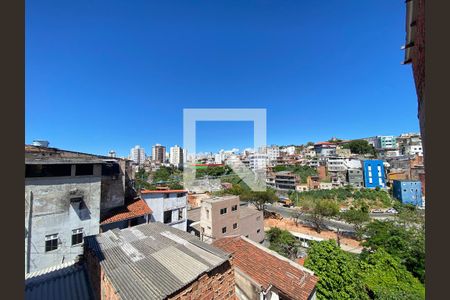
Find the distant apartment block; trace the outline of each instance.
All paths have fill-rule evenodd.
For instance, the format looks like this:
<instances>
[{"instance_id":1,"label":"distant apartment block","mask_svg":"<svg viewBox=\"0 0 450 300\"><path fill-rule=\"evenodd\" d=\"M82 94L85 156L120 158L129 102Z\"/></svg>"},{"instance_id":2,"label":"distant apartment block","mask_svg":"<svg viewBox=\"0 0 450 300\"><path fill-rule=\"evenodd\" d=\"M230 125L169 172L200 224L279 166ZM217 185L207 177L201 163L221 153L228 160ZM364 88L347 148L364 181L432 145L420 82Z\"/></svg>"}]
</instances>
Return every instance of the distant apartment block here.
<instances>
[{"instance_id":1,"label":"distant apartment block","mask_svg":"<svg viewBox=\"0 0 450 300\"><path fill-rule=\"evenodd\" d=\"M281 172L276 172L274 176L274 184L276 189L282 190L286 190L295 191L297 185L300 184L300 178L295 174L289 171L279 171Z\"/></svg>"},{"instance_id":2,"label":"distant apartment block","mask_svg":"<svg viewBox=\"0 0 450 300\"><path fill-rule=\"evenodd\" d=\"M350 185L357 188L361 188L364 187L364 178L362 169L348 169L347 178L347 180L349 184Z\"/></svg>"},{"instance_id":3,"label":"distant apartment block","mask_svg":"<svg viewBox=\"0 0 450 300\"><path fill-rule=\"evenodd\" d=\"M184 231L188 230L187 229L187 190L143 190L141 193L141 197L152 210L150 217L150 222L159 222Z\"/></svg>"},{"instance_id":4,"label":"distant apartment block","mask_svg":"<svg viewBox=\"0 0 450 300\"><path fill-rule=\"evenodd\" d=\"M169 160L170 164L178 168L180 168L183 164L183 157L184 157L183 153L183 149L177 145L174 146L170 148Z\"/></svg>"},{"instance_id":5,"label":"distant apartment block","mask_svg":"<svg viewBox=\"0 0 450 300\"><path fill-rule=\"evenodd\" d=\"M328 156L332 156L336 155L336 144L328 142L319 142L321 143L316 143L314 146L314 151L315 151L317 156L321 156L325 157Z\"/></svg>"},{"instance_id":6,"label":"distant apartment block","mask_svg":"<svg viewBox=\"0 0 450 300\"><path fill-rule=\"evenodd\" d=\"M265 236L264 229L263 216L262 212L244 205L240 205L240 201L239 196L224 196L222 197L215 197L203 200L200 208L188 211L190 224L190 231L199 236L201 240L210 243L224 236L241 235L245 236L257 242L262 242Z\"/></svg>"},{"instance_id":7,"label":"distant apartment block","mask_svg":"<svg viewBox=\"0 0 450 300\"><path fill-rule=\"evenodd\" d=\"M241 236L239 237L225 237L214 242L213 245L221 249L226 252L232 253L233 259L236 289L236 295L238 299L261 299L265 300L280 299L311 300L316 300L316 286L319 279L312 271L247 238Z\"/></svg>"},{"instance_id":8,"label":"distant apartment block","mask_svg":"<svg viewBox=\"0 0 450 300\"><path fill-rule=\"evenodd\" d=\"M137 226L121 230L112 230L86 238L84 255L88 277L93 290L94 299L112 299L116 300L139 299L235 299L235 286L234 271L229 254L222 250L202 242L196 237L175 228L157 222Z\"/></svg>"},{"instance_id":9,"label":"distant apartment block","mask_svg":"<svg viewBox=\"0 0 450 300\"><path fill-rule=\"evenodd\" d=\"M163 163L166 161L166 147L159 144L157 144L152 147L152 160L156 162Z\"/></svg>"},{"instance_id":10,"label":"distant apartment block","mask_svg":"<svg viewBox=\"0 0 450 300\"><path fill-rule=\"evenodd\" d=\"M267 168L268 164L268 156L265 154L251 154L248 158L249 164L249 168L253 170L253 171L260 170L264 170Z\"/></svg>"},{"instance_id":11,"label":"distant apartment block","mask_svg":"<svg viewBox=\"0 0 450 300\"><path fill-rule=\"evenodd\" d=\"M144 148L142 148L138 145L137 145L131 149L130 152L130 159L136 163L140 165L142 165L144 162L146 157Z\"/></svg>"},{"instance_id":12,"label":"distant apartment block","mask_svg":"<svg viewBox=\"0 0 450 300\"><path fill-rule=\"evenodd\" d=\"M382 160L365 160L361 163L363 164L364 186L367 188L375 188L377 187L382 188L386 188L386 182L384 165Z\"/></svg>"},{"instance_id":13,"label":"distant apartment block","mask_svg":"<svg viewBox=\"0 0 450 300\"><path fill-rule=\"evenodd\" d=\"M383 149L391 149L396 148L398 147L396 139L396 137L392 136L378 136L378 141L376 147L376 148Z\"/></svg>"},{"instance_id":14,"label":"distant apartment block","mask_svg":"<svg viewBox=\"0 0 450 300\"><path fill-rule=\"evenodd\" d=\"M403 203L408 204L412 204L418 206L422 206L422 190L421 181L397 180L393 180L393 196L397 199Z\"/></svg>"}]
</instances>

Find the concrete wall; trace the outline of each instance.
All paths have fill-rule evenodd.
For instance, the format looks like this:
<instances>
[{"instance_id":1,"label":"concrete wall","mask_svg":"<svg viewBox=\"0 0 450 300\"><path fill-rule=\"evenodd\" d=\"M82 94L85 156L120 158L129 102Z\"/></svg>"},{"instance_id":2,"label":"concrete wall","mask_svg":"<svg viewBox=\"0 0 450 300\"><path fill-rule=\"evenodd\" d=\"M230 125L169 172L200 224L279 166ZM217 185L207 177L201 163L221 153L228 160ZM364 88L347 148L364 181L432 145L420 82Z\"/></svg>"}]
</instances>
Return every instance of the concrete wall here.
<instances>
[{"instance_id":1,"label":"concrete wall","mask_svg":"<svg viewBox=\"0 0 450 300\"><path fill-rule=\"evenodd\" d=\"M235 274L236 292L236 296L241 300L247 300L260 299L261 291L261 289L258 283L257 283L239 269L235 267Z\"/></svg>"},{"instance_id":2,"label":"concrete wall","mask_svg":"<svg viewBox=\"0 0 450 300\"><path fill-rule=\"evenodd\" d=\"M98 234L99 229L101 187L100 165L94 165L94 175L89 176L45 177L25 178L25 226L26 230L25 245L25 271L34 271L74 259L83 251L81 244L76 246L71 246L72 230L83 228L84 236ZM51 234L58 234L59 244L56 250L45 252L45 237ZM82 197L86 208L79 210L69 200L74 197ZM32 216L30 222L30 207Z\"/></svg>"},{"instance_id":3,"label":"concrete wall","mask_svg":"<svg viewBox=\"0 0 450 300\"><path fill-rule=\"evenodd\" d=\"M223 197L222 200L206 200L202 202L202 207L201 211L200 224L201 228L204 228L204 232L203 241L210 243L217 239L226 236L239 234L239 222L240 202L238 196ZM223 208L227 208L227 212L221 215L219 211ZM237 211L232 211L232 206L237 205ZM233 224L238 223L238 228L233 229ZM222 227L226 227L226 233L222 233ZM209 210L209 219L208 217L207 210Z\"/></svg>"},{"instance_id":4,"label":"concrete wall","mask_svg":"<svg viewBox=\"0 0 450 300\"><path fill-rule=\"evenodd\" d=\"M263 242L265 238L264 223L263 212L254 210L256 211L256 213L239 219L239 227L238 225L240 235L242 235L254 241L259 243Z\"/></svg>"},{"instance_id":5,"label":"concrete wall","mask_svg":"<svg viewBox=\"0 0 450 300\"><path fill-rule=\"evenodd\" d=\"M142 199L144 199L153 212L150 218L150 222L154 222L158 221L164 223L164 211L172 211L172 222L166 224L176 228L187 232L187 197L185 192L182 197L177 197L177 193L169 193L169 198L164 198L164 194L162 193L160 194L142 194ZM182 215L184 217L180 220L178 220L178 209L183 209Z\"/></svg>"}]
</instances>

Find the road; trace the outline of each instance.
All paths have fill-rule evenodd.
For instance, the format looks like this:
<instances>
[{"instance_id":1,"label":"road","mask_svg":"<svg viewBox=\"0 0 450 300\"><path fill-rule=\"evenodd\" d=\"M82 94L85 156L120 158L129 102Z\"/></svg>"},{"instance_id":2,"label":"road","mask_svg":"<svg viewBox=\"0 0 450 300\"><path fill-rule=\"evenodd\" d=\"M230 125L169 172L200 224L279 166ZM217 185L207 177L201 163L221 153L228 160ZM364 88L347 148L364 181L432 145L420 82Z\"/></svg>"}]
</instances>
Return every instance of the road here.
<instances>
[{"instance_id":1,"label":"road","mask_svg":"<svg viewBox=\"0 0 450 300\"><path fill-rule=\"evenodd\" d=\"M353 225L343 222L335 220L333 220L325 219L323 224L332 229L338 229L341 231L355 232L354 231ZM292 216L293 209L280 206L268 205L266 205L265 208L268 211L278 213L282 215L283 217L287 218L291 218ZM306 221L308 216L307 215L303 215L299 218L303 221Z\"/></svg>"}]
</instances>

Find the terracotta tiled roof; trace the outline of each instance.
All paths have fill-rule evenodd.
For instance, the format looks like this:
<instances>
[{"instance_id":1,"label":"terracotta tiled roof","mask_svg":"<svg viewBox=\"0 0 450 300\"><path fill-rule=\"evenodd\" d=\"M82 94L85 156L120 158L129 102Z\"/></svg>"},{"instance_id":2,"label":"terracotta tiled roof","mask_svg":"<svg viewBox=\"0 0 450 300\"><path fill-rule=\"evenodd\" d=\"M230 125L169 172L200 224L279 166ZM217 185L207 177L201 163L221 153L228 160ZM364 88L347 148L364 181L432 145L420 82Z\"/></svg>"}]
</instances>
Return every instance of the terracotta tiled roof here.
<instances>
[{"instance_id":1,"label":"terracotta tiled roof","mask_svg":"<svg viewBox=\"0 0 450 300\"><path fill-rule=\"evenodd\" d=\"M286 258L262 246L243 237L226 237L221 239L214 241L213 245L225 251L232 253L235 267L250 277L262 286L266 290L271 284L282 293L285 297L292 299L308 299L315 289L318 277L314 276L313 272Z\"/></svg>"},{"instance_id":2,"label":"terracotta tiled roof","mask_svg":"<svg viewBox=\"0 0 450 300\"><path fill-rule=\"evenodd\" d=\"M141 194L151 194L168 193L186 193L189 191L185 190L141 190Z\"/></svg>"},{"instance_id":3,"label":"terracotta tiled roof","mask_svg":"<svg viewBox=\"0 0 450 300\"><path fill-rule=\"evenodd\" d=\"M101 225L107 224L130 219L142 216L149 214L153 214L151 209L144 200L139 199L129 204L114 211L105 219L101 223Z\"/></svg>"}]
</instances>

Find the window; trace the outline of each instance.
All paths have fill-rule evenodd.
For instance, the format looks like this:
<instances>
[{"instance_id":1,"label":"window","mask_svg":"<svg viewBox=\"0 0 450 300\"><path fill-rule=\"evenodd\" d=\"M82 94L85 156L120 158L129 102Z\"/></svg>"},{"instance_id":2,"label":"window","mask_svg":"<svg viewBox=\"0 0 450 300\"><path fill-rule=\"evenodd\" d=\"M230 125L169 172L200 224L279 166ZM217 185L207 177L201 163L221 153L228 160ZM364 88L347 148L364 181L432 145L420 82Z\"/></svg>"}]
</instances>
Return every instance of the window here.
<instances>
[{"instance_id":1,"label":"window","mask_svg":"<svg viewBox=\"0 0 450 300\"><path fill-rule=\"evenodd\" d=\"M372 181L373 183L372 178L369 178L369 182L371 185Z\"/></svg>"},{"instance_id":2,"label":"window","mask_svg":"<svg viewBox=\"0 0 450 300\"><path fill-rule=\"evenodd\" d=\"M163 196L164 194L163 198L169 198L170 194L168 193L164 193Z\"/></svg>"},{"instance_id":3,"label":"window","mask_svg":"<svg viewBox=\"0 0 450 300\"><path fill-rule=\"evenodd\" d=\"M77 164L75 167L75 174L76 176L89 175L93 175L93 164Z\"/></svg>"},{"instance_id":4,"label":"window","mask_svg":"<svg viewBox=\"0 0 450 300\"><path fill-rule=\"evenodd\" d=\"M236 229L237 227L237 223L234 223L233 225L233 229Z\"/></svg>"},{"instance_id":5,"label":"window","mask_svg":"<svg viewBox=\"0 0 450 300\"><path fill-rule=\"evenodd\" d=\"M232 207L232 211L236 211L238 207L238 205L233 205Z\"/></svg>"},{"instance_id":6,"label":"window","mask_svg":"<svg viewBox=\"0 0 450 300\"><path fill-rule=\"evenodd\" d=\"M83 200L83 197L72 197L74 198L70 198L70 202L73 206L76 209L80 210L86 208L86 206Z\"/></svg>"},{"instance_id":7,"label":"window","mask_svg":"<svg viewBox=\"0 0 450 300\"><path fill-rule=\"evenodd\" d=\"M72 231L72 246L80 244L83 242L83 229L81 228Z\"/></svg>"},{"instance_id":8,"label":"window","mask_svg":"<svg viewBox=\"0 0 450 300\"><path fill-rule=\"evenodd\" d=\"M178 210L178 220L182 220L183 218L183 209L181 208L179 209Z\"/></svg>"},{"instance_id":9,"label":"window","mask_svg":"<svg viewBox=\"0 0 450 300\"><path fill-rule=\"evenodd\" d=\"M369 177L372 177L372 172L370 170L368 173Z\"/></svg>"},{"instance_id":10,"label":"window","mask_svg":"<svg viewBox=\"0 0 450 300\"><path fill-rule=\"evenodd\" d=\"M221 214L226 214L227 212L227 208L224 208L220 209L220 214L223 215Z\"/></svg>"},{"instance_id":11,"label":"window","mask_svg":"<svg viewBox=\"0 0 450 300\"><path fill-rule=\"evenodd\" d=\"M45 238L45 252L47 252L55 250L58 248L58 234L50 234L52 235L47 235Z\"/></svg>"},{"instance_id":12,"label":"window","mask_svg":"<svg viewBox=\"0 0 450 300\"><path fill-rule=\"evenodd\" d=\"M206 218L209 219L210 217L210 213L209 209L205 209L206 211Z\"/></svg>"},{"instance_id":13,"label":"window","mask_svg":"<svg viewBox=\"0 0 450 300\"><path fill-rule=\"evenodd\" d=\"M259 228L257 231L257 234L259 234L261 230Z\"/></svg>"},{"instance_id":14,"label":"window","mask_svg":"<svg viewBox=\"0 0 450 300\"><path fill-rule=\"evenodd\" d=\"M369 164L368 169L369 172L370 170L371 172L372 168Z\"/></svg>"},{"instance_id":15,"label":"window","mask_svg":"<svg viewBox=\"0 0 450 300\"><path fill-rule=\"evenodd\" d=\"M177 197L179 198L184 196L184 193L177 193Z\"/></svg>"},{"instance_id":16,"label":"window","mask_svg":"<svg viewBox=\"0 0 450 300\"><path fill-rule=\"evenodd\" d=\"M71 165L69 164L58 164L54 165L26 165L26 177L50 177L67 176L71 176Z\"/></svg>"},{"instance_id":17,"label":"window","mask_svg":"<svg viewBox=\"0 0 450 300\"><path fill-rule=\"evenodd\" d=\"M164 211L164 224L172 223L172 211L170 210L168 211Z\"/></svg>"},{"instance_id":18,"label":"window","mask_svg":"<svg viewBox=\"0 0 450 300\"><path fill-rule=\"evenodd\" d=\"M227 229L228 228L224 227L222 229L222 233L226 233Z\"/></svg>"}]
</instances>

